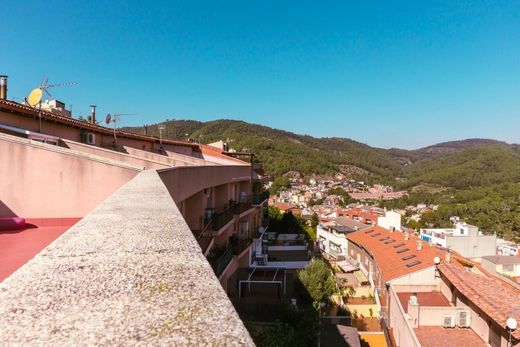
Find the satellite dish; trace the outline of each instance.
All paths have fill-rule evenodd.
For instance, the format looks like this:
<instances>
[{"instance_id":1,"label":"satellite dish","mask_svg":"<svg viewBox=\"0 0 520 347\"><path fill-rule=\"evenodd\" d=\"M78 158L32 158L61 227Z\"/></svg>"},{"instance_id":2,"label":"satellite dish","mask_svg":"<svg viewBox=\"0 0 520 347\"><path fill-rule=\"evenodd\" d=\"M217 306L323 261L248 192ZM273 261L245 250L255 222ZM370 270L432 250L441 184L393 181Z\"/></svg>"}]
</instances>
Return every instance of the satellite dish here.
<instances>
[{"instance_id":1,"label":"satellite dish","mask_svg":"<svg viewBox=\"0 0 520 347\"><path fill-rule=\"evenodd\" d=\"M265 229L262 225L259 229L259 231L262 235L265 231Z\"/></svg>"},{"instance_id":2,"label":"satellite dish","mask_svg":"<svg viewBox=\"0 0 520 347\"><path fill-rule=\"evenodd\" d=\"M43 94L43 93L42 89L38 87L32 90L28 98L28 104L32 107L34 107L39 104L42 98Z\"/></svg>"},{"instance_id":3,"label":"satellite dish","mask_svg":"<svg viewBox=\"0 0 520 347\"><path fill-rule=\"evenodd\" d=\"M111 115L108 113L106 116L105 122L107 123L105 124L110 124L110 123L112 119Z\"/></svg>"},{"instance_id":4,"label":"satellite dish","mask_svg":"<svg viewBox=\"0 0 520 347\"><path fill-rule=\"evenodd\" d=\"M52 97L52 96L48 91L49 88L68 86L71 86L77 84L77 82L62 83L52 84L47 84L49 78L45 77L41 83L40 86L32 90L28 98L28 104L32 107L34 107L40 103L44 92L46 94L50 97Z\"/></svg>"}]
</instances>

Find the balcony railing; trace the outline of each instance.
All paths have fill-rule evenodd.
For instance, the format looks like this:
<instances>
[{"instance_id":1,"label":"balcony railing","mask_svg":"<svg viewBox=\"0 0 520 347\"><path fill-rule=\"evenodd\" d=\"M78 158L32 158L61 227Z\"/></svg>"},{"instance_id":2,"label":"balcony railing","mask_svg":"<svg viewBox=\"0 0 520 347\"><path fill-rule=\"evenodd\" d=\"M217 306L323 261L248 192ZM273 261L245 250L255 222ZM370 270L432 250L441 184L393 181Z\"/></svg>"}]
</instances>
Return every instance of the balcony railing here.
<instances>
[{"instance_id":1,"label":"balcony railing","mask_svg":"<svg viewBox=\"0 0 520 347\"><path fill-rule=\"evenodd\" d=\"M237 239L232 242L233 253L234 255L238 255L242 253L252 242L252 239L248 238L247 239L239 240Z\"/></svg>"},{"instance_id":2,"label":"balcony railing","mask_svg":"<svg viewBox=\"0 0 520 347\"><path fill-rule=\"evenodd\" d=\"M254 194L253 197L253 202L256 206L257 205L262 203L269 198L269 191L265 191L259 194Z\"/></svg>"},{"instance_id":3,"label":"balcony railing","mask_svg":"<svg viewBox=\"0 0 520 347\"><path fill-rule=\"evenodd\" d=\"M220 212L215 214L213 217L212 222L212 226L213 230L218 230L231 221L235 213L234 210L234 206L236 205L233 205L229 207Z\"/></svg>"},{"instance_id":4,"label":"balcony railing","mask_svg":"<svg viewBox=\"0 0 520 347\"><path fill-rule=\"evenodd\" d=\"M223 252L219 252L213 257L208 259L217 277L220 276L232 259L233 257L233 248L230 244Z\"/></svg>"}]
</instances>

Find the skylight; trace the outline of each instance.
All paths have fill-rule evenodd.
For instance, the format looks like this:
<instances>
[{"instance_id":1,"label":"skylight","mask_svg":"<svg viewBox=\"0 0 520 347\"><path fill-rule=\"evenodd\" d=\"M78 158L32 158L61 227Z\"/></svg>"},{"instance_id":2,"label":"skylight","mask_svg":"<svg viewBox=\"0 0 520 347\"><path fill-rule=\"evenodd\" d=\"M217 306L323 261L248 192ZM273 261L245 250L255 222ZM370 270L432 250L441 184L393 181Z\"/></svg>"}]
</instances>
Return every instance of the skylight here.
<instances>
[{"instance_id":1,"label":"skylight","mask_svg":"<svg viewBox=\"0 0 520 347\"><path fill-rule=\"evenodd\" d=\"M389 237L385 237L378 240L380 241L384 241L388 239L389 239Z\"/></svg>"},{"instance_id":2,"label":"skylight","mask_svg":"<svg viewBox=\"0 0 520 347\"><path fill-rule=\"evenodd\" d=\"M405 248L403 249L397 250L396 254L397 253L399 254L407 251L409 251L409 248Z\"/></svg>"},{"instance_id":3,"label":"skylight","mask_svg":"<svg viewBox=\"0 0 520 347\"><path fill-rule=\"evenodd\" d=\"M416 257L416 255L410 255L406 256L400 259L403 260L408 260Z\"/></svg>"},{"instance_id":4,"label":"skylight","mask_svg":"<svg viewBox=\"0 0 520 347\"><path fill-rule=\"evenodd\" d=\"M385 244L389 244L394 242L396 241L392 239L384 242Z\"/></svg>"},{"instance_id":5,"label":"skylight","mask_svg":"<svg viewBox=\"0 0 520 347\"><path fill-rule=\"evenodd\" d=\"M406 244L403 243L401 243L393 246L394 248L398 248L403 246Z\"/></svg>"},{"instance_id":6,"label":"skylight","mask_svg":"<svg viewBox=\"0 0 520 347\"><path fill-rule=\"evenodd\" d=\"M381 233L375 233L377 234L372 234L371 237L375 237L381 235Z\"/></svg>"},{"instance_id":7,"label":"skylight","mask_svg":"<svg viewBox=\"0 0 520 347\"><path fill-rule=\"evenodd\" d=\"M415 261L413 262L405 265L408 267L412 267L415 266L422 263L420 262L422 261Z\"/></svg>"},{"instance_id":8,"label":"skylight","mask_svg":"<svg viewBox=\"0 0 520 347\"><path fill-rule=\"evenodd\" d=\"M367 234L374 232L374 230L369 230L364 233Z\"/></svg>"}]
</instances>

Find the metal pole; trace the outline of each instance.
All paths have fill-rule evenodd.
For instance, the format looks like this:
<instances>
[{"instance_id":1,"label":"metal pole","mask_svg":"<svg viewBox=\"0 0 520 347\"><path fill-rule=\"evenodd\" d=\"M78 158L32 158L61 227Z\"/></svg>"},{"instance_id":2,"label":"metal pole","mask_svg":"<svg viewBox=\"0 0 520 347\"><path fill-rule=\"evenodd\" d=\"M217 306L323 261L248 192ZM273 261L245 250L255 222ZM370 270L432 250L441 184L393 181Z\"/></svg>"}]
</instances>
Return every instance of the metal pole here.
<instances>
[{"instance_id":1,"label":"metal pole","mask_svg":"<svg viewBox=\"0 0 520 347\"><path fill-rule=\"evenodd\" d=\"M41 115L41 101L40 99L39 106L39 113L38 111L39 119L39 133L43 132L42 131Z\"/></svg>"}]
</instances>

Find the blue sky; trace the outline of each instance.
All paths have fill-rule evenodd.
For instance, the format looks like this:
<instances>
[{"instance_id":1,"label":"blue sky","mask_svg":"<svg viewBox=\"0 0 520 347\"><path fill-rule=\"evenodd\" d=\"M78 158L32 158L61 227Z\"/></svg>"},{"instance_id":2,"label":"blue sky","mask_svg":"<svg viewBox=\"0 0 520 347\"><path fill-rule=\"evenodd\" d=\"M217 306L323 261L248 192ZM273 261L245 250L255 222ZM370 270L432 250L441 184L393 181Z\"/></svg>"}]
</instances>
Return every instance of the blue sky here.
<instances>
[{"instance_id":1,"label":"blue sky","mask_svg":"<svg viewBox=\"0 0 520 347\"><path fill-rule=\"evenodd\" d=\"M241 119L303 134L348 137L373 146L415 148L443 141L483 136L520 144L520 3L516 1L314 1L119 1L33 1L1 0L0 5L0 22L2 26L0 73L9 75L9 97L20 100L47 75L51 82L79 81L77 86L51 90L56 98L73 105L74 115L87 114L89 103L99 104L98 113L138 113L125 119L124 125L148 124L167 119L194 119L203 121L221 118Z\"/></svg>"}]
</instances>

